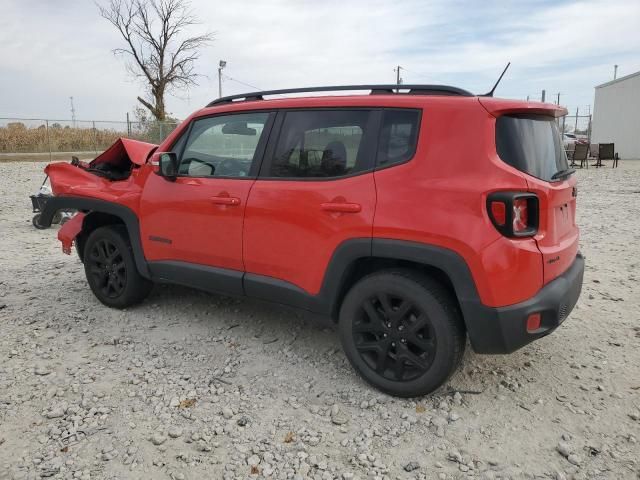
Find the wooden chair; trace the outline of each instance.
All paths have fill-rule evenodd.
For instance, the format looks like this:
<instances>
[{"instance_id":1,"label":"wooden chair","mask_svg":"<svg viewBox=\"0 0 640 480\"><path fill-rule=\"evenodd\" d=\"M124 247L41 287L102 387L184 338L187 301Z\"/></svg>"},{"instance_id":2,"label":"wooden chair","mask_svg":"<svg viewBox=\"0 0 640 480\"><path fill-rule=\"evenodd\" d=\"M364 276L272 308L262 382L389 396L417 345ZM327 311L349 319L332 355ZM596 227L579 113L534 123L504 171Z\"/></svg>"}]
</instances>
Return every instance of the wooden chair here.
<instances>
[{"instance_id":1,"label":"wooden chair","mask_svg":"<svg viewBox=\"0 0 640 480\"><path fill-rule=\"evenodd\" d=\"M570 166L578 166L581 168L588 167L589 145L587 144L576 144L572 159Z\"/></svg>"},{"instance_id":2,"label":"wooden chair","mask_svg":"<svg viewBox=\"0 0 640 480\"><path fill-rule=\"evenodd\" d=\"M601 143L598 147L598 154L596 163L592 166L600 167L605 165L601 162L604 160L613 160L613 168L617 167L617 160L615 157L615 152L614 143Z\"/></svg>"}]
</instances>

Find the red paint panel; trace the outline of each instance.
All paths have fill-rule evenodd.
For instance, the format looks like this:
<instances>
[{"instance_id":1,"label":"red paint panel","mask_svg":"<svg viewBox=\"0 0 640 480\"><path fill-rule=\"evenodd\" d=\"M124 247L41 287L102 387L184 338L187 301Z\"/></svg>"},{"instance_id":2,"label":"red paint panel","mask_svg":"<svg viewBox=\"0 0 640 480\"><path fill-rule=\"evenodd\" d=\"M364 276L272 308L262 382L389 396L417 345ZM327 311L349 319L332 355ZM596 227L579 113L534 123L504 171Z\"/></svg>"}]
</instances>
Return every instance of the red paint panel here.
<instances>
[{"instance_id":1,"label":"red paint panel","mask_svg":"<svg viewBox=\"0 0 640 480\"><path fill-rule=\"evenodd\" d=\"M579 246L579 229L576 223L576 191L577 180L575 175L563 181L550 183L531 177L527 177L530 191L536 193L539 198L540 208L540 217L538 233L535 238L542 255L544 270L544 280L545 284L556 278L567 270L575 259Z\"/></svg>"},{"instance_id":2,"label":"red paint panel","mask_svg":"<svg viewBox=\"0 0 640 480\"><path fill-rule=\"evenodd\" d=\"M375 204L375 190L372 173L328 181L283 181L261 180L256 181L251 191L246 211L244 238L244 251L245 267L248 272L281 279L296 285L311 294L317 294L320 289L326 268L335 250L343 241L354 238L369 238L371 234Z\"/></svg>"},{"instance_id":3,"label":"red paint panel","mask_svg":"<svg viewBox=\"0 0 640 480\"><path fill-rule=\"evenodd\" d=\"M140 169L134 169L127 180L117 181L111 181L65 162L58 162L47 165L44 172L49 175L53 193L57 196L61 195L87 197L121 204L130 208L136 213L146 173Z\"/></svg>"},{"instance_id":4,"label":"red paint panel","mask_svg":"<svg viewBox=\"0 0 640 480\"><path fill-rule=\"evenodd\" d=\"M71 248L76 237L81 232L85 214L83 213L77 213L70 219L59 229L57 237L61 242L63 252L68 255L71 253Z\"/></svg>"},{"instance_id":5,"label":"red paint panel","mask_svg":"<svg viewBox=\"0 0 640 480\"><path fill-rule=\"evenodd\" d=\"M524 301L535 295L543 285L543 271L540 252L535 241L531 238L523 239L513 239L501 237L478 253L482 272L475 277L484 279L478 284L484 286L484 292L481 296L483 303L488 306L496 307L510 305Z\"/></svg>"},{"instance_id":6,"label":"red paint panel","mask_svg":"<svg viewBox=\"0 0 640 480\"><path fill-rule=\"evenodd\" d=\"M242 260L242 226L244 212L249 191L254 180L244 179L180 177L173 182L155 174L150 174L147 179L140 203L140 223L143 248L147 260L174 260L243 271L244 267ZM219 199L237 199L226 203Z\"/></svg>"}]
</instances>

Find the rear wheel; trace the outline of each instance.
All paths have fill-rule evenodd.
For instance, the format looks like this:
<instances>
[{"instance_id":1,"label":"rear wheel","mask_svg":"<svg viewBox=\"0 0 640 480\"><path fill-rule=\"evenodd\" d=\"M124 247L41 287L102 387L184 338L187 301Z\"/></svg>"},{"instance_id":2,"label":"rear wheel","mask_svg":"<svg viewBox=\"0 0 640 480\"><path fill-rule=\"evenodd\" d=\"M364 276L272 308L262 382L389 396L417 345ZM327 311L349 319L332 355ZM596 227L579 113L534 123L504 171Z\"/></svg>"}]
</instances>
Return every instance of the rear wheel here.
<instances>
[{"instance_id":1,"label":"rear wheel","mask_svg":"<svg viewBox=\"0 0 640 480\"><path fill-rule=\"evenodd\" d=\"M153 283L141 276L137 270L130 243L125 228L120 226L106 226L95 229L89 236L84 246L84 253L83 257L86 277L90 287L96 297L105 305L115 308L125 308L140 302L150 293Z\"/></svg>"},{"instance_id":2,"label":"rear wheel","mask_svg":"<svg viewBox=\"0 0 640 480\"><path fill-rule=\"evenodd\" d=\"M462 357L465 344L465 331L456 303L446 289L430 278L407 270L393 270L372 274L359 281L347 294L340 310L340 336L346 355L358 373L369 383L388 394L404 397L420 396L432 392L442 385L456 369Z\"/></svg>"}]
</instances>

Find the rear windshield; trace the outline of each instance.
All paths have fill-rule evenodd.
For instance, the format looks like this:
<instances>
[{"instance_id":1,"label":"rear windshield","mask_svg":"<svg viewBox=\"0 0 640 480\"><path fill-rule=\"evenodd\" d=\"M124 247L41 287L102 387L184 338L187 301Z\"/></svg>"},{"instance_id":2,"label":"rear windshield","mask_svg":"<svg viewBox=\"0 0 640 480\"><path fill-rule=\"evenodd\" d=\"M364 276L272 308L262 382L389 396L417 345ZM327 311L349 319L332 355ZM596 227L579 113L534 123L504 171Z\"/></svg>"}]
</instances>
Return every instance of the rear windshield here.
<instances>
[{"instance_id":1,"label":"rear windshield","mask_svg":"<svg viewBox=\"0 0 640 480\"><path fill-rule=\"evenodd\" d=\"M555 119L551 117L539 115L508 115L499 117L496 124L496 146L498 154L503 161L517 169L528 174L546 181L551 181L554 174L560 171L568 169L568 164L563 145Z\"/></svg>"}]
</instances>

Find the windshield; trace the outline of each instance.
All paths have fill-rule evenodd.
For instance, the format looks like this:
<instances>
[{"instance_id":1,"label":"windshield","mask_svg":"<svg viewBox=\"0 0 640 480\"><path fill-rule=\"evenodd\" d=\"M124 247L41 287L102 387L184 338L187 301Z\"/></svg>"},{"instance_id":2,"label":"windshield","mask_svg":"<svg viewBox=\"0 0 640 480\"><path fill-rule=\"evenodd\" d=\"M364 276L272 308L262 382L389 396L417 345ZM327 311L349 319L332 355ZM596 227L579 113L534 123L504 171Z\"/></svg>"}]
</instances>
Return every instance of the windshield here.
<instances>
[{"instance_id":1,"label":"windshield","mask_svg":"<svg viewBox=\"0 0 640 480\"><path fill-rule=\"evenodd\" d=\"M498 154L503 161L517 169L528 174L546 181L552 181L554 174L568 169L568 163L555 118L541 115L507 115L498 118L496 124L496 146Z\"/></svg>"}]
</instances>

